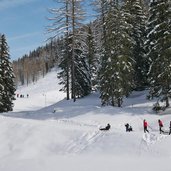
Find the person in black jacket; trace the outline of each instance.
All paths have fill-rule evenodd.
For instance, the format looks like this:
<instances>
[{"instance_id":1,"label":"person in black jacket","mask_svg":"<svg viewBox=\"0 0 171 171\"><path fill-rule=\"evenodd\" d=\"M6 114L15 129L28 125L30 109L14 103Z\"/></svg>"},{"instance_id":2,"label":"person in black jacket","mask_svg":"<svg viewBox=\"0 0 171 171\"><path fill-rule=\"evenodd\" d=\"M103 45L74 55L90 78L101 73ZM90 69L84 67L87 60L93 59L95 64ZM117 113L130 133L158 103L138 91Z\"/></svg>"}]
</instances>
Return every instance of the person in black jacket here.
<instances>
[{"instance_id":1,"label":"person in black jacket","mask_svg":"<svg viewBox=\"0 0 171 171\"><path fill-rule=\"evenodd\" d=\"M129 123L125 124L126 130L126 132L129 132L129 124L127 124Z\"/></svg>"},{"instance_id":2,"label":"person in black jacket","mask_svg":"<svg viewBox=\"0 0 171 171\"><path fill-rule=\"evenodd\" d=\"M108 123L106 127L104 128L100 128L100 130L109 130L111 127L109 123Z\"/></svg>"},{"instance_id":3,"label":"person in black jacket","mask_svg":"<svg viewBox=\"0 0 171 171\"><path fill-rule=\"evenodd\" d=\"M125 123L126 131L127 132L133 131L132 127L127 123L126 125Z\"/></svg>"},{"instance_id":4,"label":"person in black jacket","mask_svg":"<svg viewBox=\"0 0 171 171\"><path fill-rule=\"evenodd\" d=\"M171 133L171 120L170 122L169 131L169 136Z\"/></svg>"}]
</instances>

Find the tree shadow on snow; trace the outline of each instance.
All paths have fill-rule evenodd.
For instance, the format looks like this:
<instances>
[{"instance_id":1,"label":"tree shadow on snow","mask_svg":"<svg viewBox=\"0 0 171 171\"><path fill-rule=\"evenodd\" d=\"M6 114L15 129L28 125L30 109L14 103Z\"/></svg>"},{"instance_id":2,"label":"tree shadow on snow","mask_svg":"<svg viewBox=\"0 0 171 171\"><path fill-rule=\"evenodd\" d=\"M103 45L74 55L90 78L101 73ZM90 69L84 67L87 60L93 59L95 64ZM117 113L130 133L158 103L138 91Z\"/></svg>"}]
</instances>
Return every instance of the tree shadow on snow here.
<instances>
[{"instance_id":1,"label":"tree shadow on snow","mask_svg":"<svg viewBox=\"0 0 171 171\"><path fill-rule=\"evenodd\" d=\"M58 102L54 104L43 108L35 111L26 111L14 112L2 113L1 115L9 117L21 118L28 119L32 119L43 120L52 119L71 118L76 116L85 114L89 112L94 111L100 108L101 108L100 101L97 93L95 93L83 98L77 99L76 102L73 102L73 100L67 100L65 99Z\"/></svg>"},{"instance_id":2,"label":"tree shadow on snow","mask_svg":"<svg viewBox=\"0 0 171 171\"><path fill-rule=\"evenodd\" d=\"M117 115L126 114L132 116L137 115L156 114L151 110L151 106L137 106L135 105L129 106L129 104L121 108L117 107L108 106L102 107L98 93L93 93L83 98L77 99L74 103L73 100L67 100L65 99L58 102L52 105L43 108L36 111L28 111L14 112L2 113L1 115L9 117L21 118L28 119L43 120L52 119L56 120L59 119L76 117L77 116L86 114L91 113L95 115L97 114L100 115L100 114L104 115ZM144 95L141 92L140 96ZM135 104L138 104L137 100ZM147 101L144 100L145 104ZM136 93L136 97L138 96ZM132 98L135 96L131 97Z\"/></svg>"}]
</instances>

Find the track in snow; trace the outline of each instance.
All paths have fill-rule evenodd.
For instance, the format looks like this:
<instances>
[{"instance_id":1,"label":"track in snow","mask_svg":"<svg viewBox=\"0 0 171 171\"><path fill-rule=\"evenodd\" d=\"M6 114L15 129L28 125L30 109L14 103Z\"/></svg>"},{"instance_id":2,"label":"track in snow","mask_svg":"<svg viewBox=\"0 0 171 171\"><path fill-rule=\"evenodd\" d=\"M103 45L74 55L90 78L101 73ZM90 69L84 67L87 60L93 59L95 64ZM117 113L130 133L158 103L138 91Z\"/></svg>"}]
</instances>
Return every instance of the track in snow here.
<instances>
[{"instance_id":1,"label":"track in snow","mask_svg":"<svg viewBox=\"0 0 171 171\"><path fill-rule=\"evenodd\" d=\"M70 153L75 154L76 154L80 153L88 147L96 142L101 138L105 136L105 132L99 131L99 130L97 131L89 132L82 134L82 136L76 139L71 142L68 143L66 147L66 152L72 154Z\"/></svg>"},{"instance_id":2,"label":"track in snow","mask_svg":"<svg viewBox=\"0 0 171 171\"><path fill-rule=\"evenodd\" d=\"M153 145L162 140L166 138L168 136L163 134L157 134L153 133L149 132L151 133L144 133L140 142L139 153L138 151L139 155L141 155L145 152L149 152L155 154L153 153L157 153L158 152L152 151L152 145Z\"/></svg>"}]
</instances>

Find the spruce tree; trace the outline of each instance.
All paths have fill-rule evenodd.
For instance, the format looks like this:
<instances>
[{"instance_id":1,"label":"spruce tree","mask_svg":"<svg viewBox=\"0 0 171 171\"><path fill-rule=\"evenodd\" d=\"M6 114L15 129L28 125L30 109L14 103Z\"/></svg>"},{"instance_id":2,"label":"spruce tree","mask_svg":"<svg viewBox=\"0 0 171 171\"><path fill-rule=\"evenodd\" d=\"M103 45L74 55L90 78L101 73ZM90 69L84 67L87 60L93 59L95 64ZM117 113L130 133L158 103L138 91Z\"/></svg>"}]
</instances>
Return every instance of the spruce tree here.
<instances>
[{"instance_id":1,"label":"spruce tree","mask_svg":"<svg viewBox=\"0 0 171 171\"><path fill-rule=\"evenodd\" d=\"M122 103L123 97L129 95L130 92L133 86L133 70L131 57L132 51L131 46L132 48L132 40L128 33L129 31L129 26L125 19L124 12L123 14L119 7L115 5L109 10L109 11L106 18L106 43L103 45L104 49L104 53L102 57L102 66L100 70L100 91L101 95L102 105L107 105L118 106L120 107Z\"/></svg>"},{"instance_id":2,"label":"spruce tree","mask_svg":"<svg viewBox=\"0 0 171 171\"><path fill-rule=\"evenodd\" d=\"M55 20L54 21L53 25L49 28L49 31L56 32L57 32L55 36L57 36L57 34L62 34L64 38L65 42L63 47L62 58L60 66L62 70L58 76L62 79L61 84L64 84L63 90L67 92L67 99L69 99L69 93L71 93L71 98L75 101L76 101L76 97L82 97L90 93L91 86L90 81L89 69L87 66L87 62L85 56L85 51L86 37L87 35L85 31L83 23L82 23L85 17L85 13L82 7L83 0L58 0L57 2L63 3L62 4L62 6L58 8L50 10L55 15L57 15L51 20Z\"/></svg>"},{"instance_id":3,"label":"spruce tree","mask_svg":"<svg viewBox=\"0 0 171 171\"><path fill-rule=\"evenodd\" d=\"M72 41L70 45L71 49L71 54L72 52L71 59L71 92L74 103L75 102L77 97L80 97L80 93L82 97L90 93L91 86L90 81L90 75L89 69L87 66L87 62L85 57L86 51L86 46L85 48L86 43L86 39L87 35L83 22L85 18L85 13L83 8L82 8L84 1L85 0L78 0L80 1L75 0L71 0L70 10L71 14L70 16L71 20L71 33L70 31ZM81 79L80 75L84 76ZM84 90L84 91L81 90L85 89ZM80 66L81 68L78 67Z\"/></svg>"},{"instance_id":4,"label":"spruce tree","mask_svg":"<svg viewBox=\"0 0 171 171\"><path fill-rule=\"evenodd\" d=\"M98 62L96 52L96 48L95 41L91 26L91 22L90 25L88 27L88 31L87 31L88 33L86 41L87 47L87 55L86 53L88 65L90 72L91 82L91 86L93 87L97 85L97 70Z\"/></svg>"},{"instance_id":5,"label":"spruce tree","mask_svg":"<svg viewBox=\"0 0 171 171\"><path fill-rule=\"evenodd\" d=\"M68 42L72 41L65 37L61 37L59 42L57 46L58 46L58 49L57 54L59 57L59 66L61 70L58 74L57 76L60 80L60 85L64 85L63 86L60 90L61 91L63 91L67 93L66 99L69 100L70 86L70 76L71 70L70 72L71 63L71 59L68 57L71 56L71 52L69 51L69 47L66 46L66 39L68 39L67 42L70 43Z\"/></svg>"},{"instance_id":6,"label":"spruce tree","mask_svg":"<svg viewBox=\"0 0 171 171\"><path fill-rule=\"evenodd\" d=\"M171 64L170 66L171 58L171 19L170 21L171 15L171 10L170 1L168 0L158 0L156 1L152 1L150 5L150 14L148 24L148 42L147 40L148 57L151 62L149 70L150 93L151 96L156 96L160 98L160 100L164 100L166 103L166 107L170 106L169 105L169 97L171 97Z\"/></svg>"},{"instance_id":7,"label":"spruce tree","mask_svg":"<svg viewBox=\"0 0 171 171\"><path fill-rule=\"evenodd\" d=\"M15 91L14 76L12 66L10 60L9 54L9 50L8 45L6 41L5 35L0 35L0 112L5 112L12 111L13 109L13 101L15 98Z\"/></svg>"},{"instance_id":8,"label":"spruce tree","mask_svg":"<svg viewBox=\"0 0 171 171\"><path fill-rule=\"evenodd\" d=\"M65 85L64 86L62 90L66 91L66 96L68 101L70 97L70 65L69 46L69 31L71 26L70 23L70 7L71 1L69 0L57 0L56 2L58 3L59 7L57 8L50 9L50 14L51 12L54 16L48 20L53 21L52 26L51 24L48 28L48 32L50 33L54 33L54 35L50 37L52 39L59 36L64 35L63 40L64 38L64 43L61 63L60 65L62 70L59 74L58 77L62 79L61 84ZM64 64L65 62L65 66Z\"/></svg>"},{"instance_id":9,"label":"spruce tree","mask_svg":"<svg viewBox=\"0 0 171 171\"><path fill-rule=\"evenodd\" d=\"M79 48L77 49L75 49L75 72L74 70L75 76L75 94L76 98L83 97L89 94L90 94L91 90L91 82L90 71L86 57L86 54Z\"/></svg>"},{"instance_id":10,"label":"spruce tree","mask_svg":"<svg viewBox=\"0 0 171 171\"><path fill-rule=\"evenodd\" d=\"M145 26L146 22L146 17L144 9L144 4L143 0L126 0L126 1L123 8L124 8L124 10L127 14L127 22L130 24L131 32L129 33L131 37L132 37L134 41L133 50L133 58L135 61L134 66L135 74L134 76L135 88L137 88L145 86L147 83L147 62L145 56L145 47L144 45L146 38Z\"/></svg>"}]
</instances>

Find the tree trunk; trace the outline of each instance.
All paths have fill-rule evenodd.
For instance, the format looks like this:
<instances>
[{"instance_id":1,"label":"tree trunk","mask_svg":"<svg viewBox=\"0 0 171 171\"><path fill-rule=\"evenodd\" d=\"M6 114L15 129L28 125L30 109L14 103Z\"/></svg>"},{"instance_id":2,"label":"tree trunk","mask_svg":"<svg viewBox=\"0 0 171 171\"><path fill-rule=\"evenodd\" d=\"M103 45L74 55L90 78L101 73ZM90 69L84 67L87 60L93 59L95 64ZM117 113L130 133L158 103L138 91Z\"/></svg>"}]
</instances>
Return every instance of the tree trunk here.
<instances>
[{"instance_id":1,"label":"tree trunk","mask_svg":"<svg viewBox=\"0 0 171 171\"><path fill-rule=\"evenodd\" d=\"M69 39L68 41L69 33L69 28L68 30L69 23L68 14L67 16L68 12L68 0L66 3L66 48L67 62L67 87L66 85L67 89L67 92L66 90L67 96L67 100L71 99L70 98L69 93L69 70L70 66L69 61L69 47L68 49L69 43Z\"/></svg>"},{"instance_id":2,"label":"tree trunk","mask_svg":"<svg viewBox=\"0 0 171 171\"><path fill-rule=\"evenodd\" d=\"M169 101L168 95L166 98L166 108L170 106Z\"/></svg>"}]
</instances>

